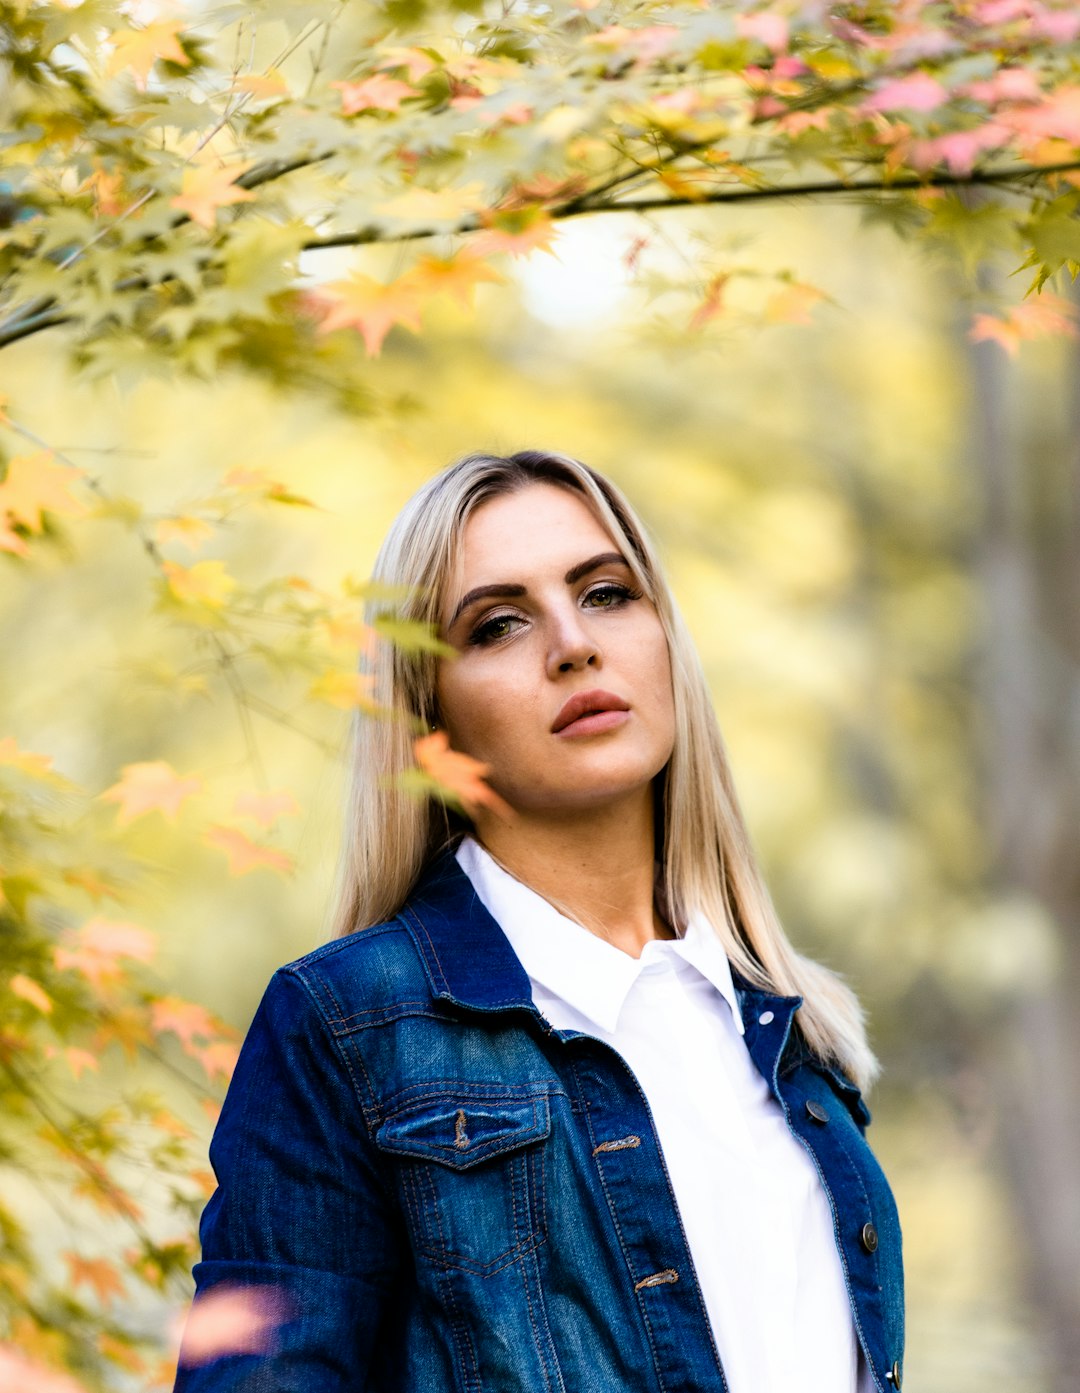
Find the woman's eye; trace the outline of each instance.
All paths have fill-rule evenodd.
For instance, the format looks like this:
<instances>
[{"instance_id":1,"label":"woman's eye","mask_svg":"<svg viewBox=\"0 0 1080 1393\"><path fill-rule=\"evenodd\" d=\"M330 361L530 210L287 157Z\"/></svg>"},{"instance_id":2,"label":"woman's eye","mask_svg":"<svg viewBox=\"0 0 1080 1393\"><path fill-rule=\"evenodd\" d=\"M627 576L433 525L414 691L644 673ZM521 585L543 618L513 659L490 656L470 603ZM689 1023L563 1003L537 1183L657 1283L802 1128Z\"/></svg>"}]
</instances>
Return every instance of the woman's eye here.
<instances>
[{"instance_id":1,"label":"woman's eye","mask_svg":"<svg viewBox=\"0 0 1080 1393\"><path fill-rule=\"evenodd\" d=\"M469 638L468 643L475 645L481 645L498 641L507 637L513 630L514 625L520 622L517 616L511 615L495 615L484 621L475 628Z\"/></svg>"},{"instance_id":2,"label":"woman's eye","mask_svg":"<svg viewBox=\"0 0 1080 1393\"><path fill-rule=\"evenodd\" d=\"M633 590L624 585L615 583L606 583L595 587L587 592L584 598L589 607L602 608L614 608L626 601L641 598L641 592Z\"/></svg>"}]
</instances>

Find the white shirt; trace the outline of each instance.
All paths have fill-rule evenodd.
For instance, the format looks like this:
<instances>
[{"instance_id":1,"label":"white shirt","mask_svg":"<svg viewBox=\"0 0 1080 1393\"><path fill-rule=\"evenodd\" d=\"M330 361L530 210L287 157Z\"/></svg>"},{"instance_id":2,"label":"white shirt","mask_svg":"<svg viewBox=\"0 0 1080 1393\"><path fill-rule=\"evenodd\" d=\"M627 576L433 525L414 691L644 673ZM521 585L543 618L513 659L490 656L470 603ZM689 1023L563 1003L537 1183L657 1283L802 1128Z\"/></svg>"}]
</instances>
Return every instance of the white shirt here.
<instances>
[{"instance_id":1,"label":"white shirt","mask_svg":"<svg viewBox=\"0 0 1080 1393\"><path fill-rule=\"evenodd\" d=\"M873 1393L874 1385L857 1344L828 1201L813 1161L793 1134L742 1040L744 1027L726 953L707 921L692 918L680 939L648 941L637 960L566 917L534 891L503 870L474 838L466 837L455 854L485 907L504 931L531 981L534 1004L555 1028L586 1032L615 1047L632 1070L649 1103L730 1393Z\"/></svg>"}]
</instances>

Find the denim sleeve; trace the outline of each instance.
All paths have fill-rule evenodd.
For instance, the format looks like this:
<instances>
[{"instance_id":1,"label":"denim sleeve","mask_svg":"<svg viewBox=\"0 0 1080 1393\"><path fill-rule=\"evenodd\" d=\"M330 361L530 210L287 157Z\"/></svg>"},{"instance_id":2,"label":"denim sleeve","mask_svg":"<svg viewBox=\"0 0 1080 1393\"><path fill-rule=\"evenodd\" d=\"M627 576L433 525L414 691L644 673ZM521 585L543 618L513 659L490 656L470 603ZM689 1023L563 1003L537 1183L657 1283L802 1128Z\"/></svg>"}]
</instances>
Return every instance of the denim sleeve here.
<instances>
[{"instance_id":1,"label":"denim sleeve","mask_svg":"<svg viewBox=\"0 0 1080 1393\"><path fill-rule=\"evenodd\" d=\"M174 1393L354 1393L365 1387L372 1346L399 1260L390 1205L372 1159L373 1149L342 1054L303 978L283 968L271 979L246 1037L210 1147L217 1186L199 1223L203 1259L195 1266L196 1296L181 1352Z\"/></svg>"}]
</instances>

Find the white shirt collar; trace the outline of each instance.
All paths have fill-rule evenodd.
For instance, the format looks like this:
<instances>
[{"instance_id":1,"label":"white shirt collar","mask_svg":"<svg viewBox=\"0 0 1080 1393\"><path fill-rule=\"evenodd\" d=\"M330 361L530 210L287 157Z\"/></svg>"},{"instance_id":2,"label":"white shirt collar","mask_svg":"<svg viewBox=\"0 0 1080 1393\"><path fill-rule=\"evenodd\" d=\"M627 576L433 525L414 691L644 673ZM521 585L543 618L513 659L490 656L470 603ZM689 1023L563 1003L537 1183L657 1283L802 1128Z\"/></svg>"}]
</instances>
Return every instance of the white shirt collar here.
<instances>
[{"instance_id":1,"label":"white shirt collar","mask_svg":"<svg viewBox=\"0 0 1080 1393\"><path fill-rule=\"evenodd\" d=\"M622 1007L640 972L662 953L675 954L715 986L729 1006L739 1034L745 1031L726 953L708 921L698 914L691 917L680 939L649 942L637 960L565 916L539 894L504 870L475 838L466 835L454 854L486 909L501 927L531 980L549 990L610 1034L615 1030Z\"/></svg>"}]
</instances>

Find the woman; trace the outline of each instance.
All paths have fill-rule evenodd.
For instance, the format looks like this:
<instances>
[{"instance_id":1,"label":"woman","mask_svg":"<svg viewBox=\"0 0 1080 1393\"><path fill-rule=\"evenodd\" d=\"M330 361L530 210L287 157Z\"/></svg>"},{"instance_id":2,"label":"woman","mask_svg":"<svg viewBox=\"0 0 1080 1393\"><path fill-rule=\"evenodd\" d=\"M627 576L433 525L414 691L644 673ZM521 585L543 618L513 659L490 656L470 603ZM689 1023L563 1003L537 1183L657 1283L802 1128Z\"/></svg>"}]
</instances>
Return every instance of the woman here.
<instances>
[{"instance_id":1,"label":"woman","mask_svg":"<svg viewBox=\"0 0 1080 1393\"><path fill-rule=\"evenodd\" d=\"M204 1213L196 1310L216 1288L272 1297L279 1323L263 1347L201 1363L182 1353L176 1393L253 1389L289 1393L669 1393L727 1389L734 1393L884 1393L901 1388L903 1345L901 1234L891 1191L863 1136L870 1117L860 1095L876 1072L854 995L831 973L796 954L783 934L755 865L701 669L640 524L613 484L569 457L526 452L465 458L423 487L396 521L375 566L378 579L411 589L402 614L436 625L452 656L394 654L374 676L376 700L398 719L359 721L335 940L275 974L249 1031L210 1151L219 1184ZM470 804L470 819L403 794L388 777L411 766L416 731L446 731L452 748L489 766L491 793Z\"/></svg>"}]
</instances>

